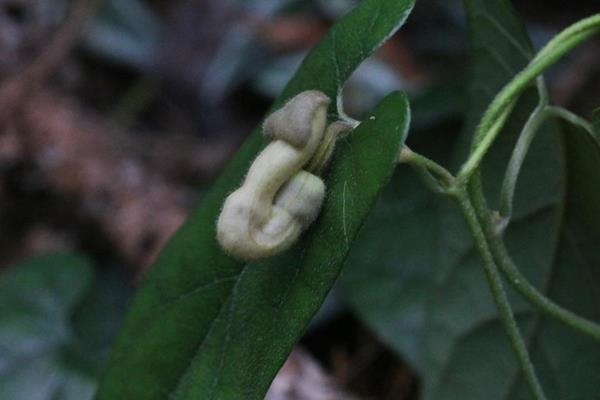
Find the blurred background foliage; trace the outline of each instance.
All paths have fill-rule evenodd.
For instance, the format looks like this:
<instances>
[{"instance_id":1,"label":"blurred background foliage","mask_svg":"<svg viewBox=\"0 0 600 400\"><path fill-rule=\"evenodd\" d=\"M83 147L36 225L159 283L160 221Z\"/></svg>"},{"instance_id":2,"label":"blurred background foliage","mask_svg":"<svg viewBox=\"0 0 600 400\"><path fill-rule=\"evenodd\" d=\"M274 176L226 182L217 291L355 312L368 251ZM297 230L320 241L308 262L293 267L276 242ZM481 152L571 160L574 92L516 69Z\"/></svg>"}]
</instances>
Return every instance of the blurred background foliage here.
<instances>
[{"instance_id":1,"label":"blurred background foliage","mask_svg":"<svg viewBox=\"0 0 600 400\"><path fill-rule=\"evenodd\" d=\"M161 248L249 132L255 126L306 55L336 19L358 3L352 0L116 0L94 1L40 0L0 0L0 335L0 400L90 399L107 350L135 284ZM437 234L439 199L429 194L409 171L401 169L385 193L356 244L343 277L309 330L299 349L282 370L270 394L271 398L321 399L324 386L336 388L339 398L418 399L423 362L417 349L423 337L424 311L435 264L430 255L419 250L418 243ZM419 0L406 26L355 72L343 91L346 113L360 120L386 94L397 89L408 91L412 101L413 117L409 145L444 163L462 126L467 59L466 23L461 0ZM555 101L587 116L600 102L600 54L598 41L586 44L548 73L550 88ZM537 47L574 20L599 11L597 0L580 0L571 2L522 0L515 3ZM395 221L409 218L424 227L418 233L398 230ZM302 395L290 395L289 385ZM407 250L400 255L398 242Z\"/></svg>"}]
</instances>

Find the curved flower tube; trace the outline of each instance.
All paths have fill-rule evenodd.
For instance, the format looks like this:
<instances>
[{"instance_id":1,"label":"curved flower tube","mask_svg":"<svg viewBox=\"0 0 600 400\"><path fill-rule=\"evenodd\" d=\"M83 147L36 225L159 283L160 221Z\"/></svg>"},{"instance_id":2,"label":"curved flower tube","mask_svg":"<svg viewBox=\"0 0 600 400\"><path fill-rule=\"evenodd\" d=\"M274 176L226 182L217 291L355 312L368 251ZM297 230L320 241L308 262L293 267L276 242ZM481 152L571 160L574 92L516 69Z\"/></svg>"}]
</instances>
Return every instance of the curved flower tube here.
<instances>
[{"instance_id":1,"label":"curved flower tube","mask_svg":"<svg viewBox=\"0 0 600 400\"><path fill-rule=\"evenodd\" d=\"M217 239L224 250L230 255L241 260L255 260L271 256L288 249L317 217L325 196L325 186L321 178L303 169L310 164L307 169L320 172L330 158L337 134L349 127L335 122L326 130L329 97L318 91L305 91L292 98L287 104L266 119L263 128L264 135L271 141L257 157L251 166L241 187L227 197L217 223Z\"/></svg>"}]
</instances>

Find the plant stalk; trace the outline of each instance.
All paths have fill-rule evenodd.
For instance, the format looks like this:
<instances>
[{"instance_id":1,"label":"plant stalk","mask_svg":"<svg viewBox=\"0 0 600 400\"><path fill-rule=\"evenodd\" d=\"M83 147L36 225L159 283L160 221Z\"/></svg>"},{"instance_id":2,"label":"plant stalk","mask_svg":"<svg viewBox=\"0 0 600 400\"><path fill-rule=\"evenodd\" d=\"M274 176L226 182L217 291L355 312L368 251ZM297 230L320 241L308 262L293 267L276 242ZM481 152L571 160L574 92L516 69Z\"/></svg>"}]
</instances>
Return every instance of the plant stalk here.
<instances>
[{"instance_id":1,"label":"plant stalk","mask_svg":"<svg viewBox=\"0 0 600 400\"><path fill-rule=\"evenodd\" d=\"M478 168L483 158L497 137L509 116L518 98L523 92L535 79L567 53L594 35L600 33L600 14L596 14L570 26L553 38L536 56L525 69L515 76L496 96L484 114L475 132L471 154L468 159L463 165L457 177L458 184L465 185Z\"/></svg>"},{"instance_id":2,"label":"plant stalk","mask_svg":"<svg viewBox=\"0 0 600 400\"><path fill-rule=\"evenodd\" d=\"M513 311L505 291L500 274L488 244L478 217L465 189L459 189L453 192L453 196L459 207L466 221L473 238L482 258L485 272L487 280L505 330L509 338L510 343L532 395L535 400L545 400L546 398L538 379L524 340L514 317Z\"/></svg>"},{"instance_id":3,"label":"plant stalk","mask_svg":"<svg viewBox=\"0 0 600 400\"><path fill-rule=\"evenodd\" d=\"M600 325L578 315L554 302L534 287L520 271L510 256L503 241L498 232L482 191L480 181L480 176L476 174L470 187L471 196L475 212L479 217L485 238L488 244L495 262L499 267L511 285L527 300L540 311L579 332L589 336L600 341Z\"/></svg>"}]
</instances>

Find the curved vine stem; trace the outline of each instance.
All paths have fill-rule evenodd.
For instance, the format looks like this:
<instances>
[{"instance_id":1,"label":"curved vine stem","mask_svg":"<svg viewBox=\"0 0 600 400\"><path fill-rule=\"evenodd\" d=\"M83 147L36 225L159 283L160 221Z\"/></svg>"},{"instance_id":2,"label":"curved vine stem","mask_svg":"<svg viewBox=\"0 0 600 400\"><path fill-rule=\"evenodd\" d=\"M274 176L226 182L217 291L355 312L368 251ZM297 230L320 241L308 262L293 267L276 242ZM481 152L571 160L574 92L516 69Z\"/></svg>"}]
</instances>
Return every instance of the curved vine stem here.
<instances>
[{"instance_id":1,"label":"curved vine stem","mask_svg":"<svg viewBox=\"0 0 600 400\"><path fill-rule=\"evenodd\" d=\"M526 299L539 310L579 332L589 336L596 340L600 340L600 325L590 320L584 318L557 304L543 294L534 286L529 281L520 271L510 256L503 241L494 228L494 222L489 211L482 207L482 201L474 202L477 215L484 215L481 220L485 237L488 243L495 261L512 286ZM482 197L482 193L478 191L477 195Z\"/></svg>"},{"instance_id":2,"label":"curved vine stem","mask_svg":"<svg viewBox=\"0 0 600 400\"><path fill-rule=\"evenodd\" d=\"M591 123L583 118L575 114L568 110L558 106L548 106L546 109L549 115L562 119L576 127L580 128L588 134L595 140L597 140L595 136L593 127Z\"/></svg>"},{"instance_id":3,"label":"curved vine stem","mask_svg":"<svg viewBox=\"0 0 600 400\"><path fill-rule=\"evenodd\" d=\"M453 195L467 223L482 258L487 280L495 302L499 312L500 317L524 376L534 399L539 400L547 399L539 382L529 355L527 348L515 319L512 309L504 288L500 274L482 228L475 209L472 204L465 190L457 190Z\"/></svg>"},{"instance_id":4,"label":"curved vine stem","mask_svg":"<svg viewBox=\"0 0 600 400\"><path fill-rule=\"evenodd\" d=\"M600 340L600 324L582 317L556 303L547 297L534 286L528 280L520 271L512 259L504 243L492 213L489 209L481 188L480 174L476 174L471 181L469 188L471 195L470 203L479 219L481 226L481 231L494 260L510 284L531 304L546 315L559 321L579 332L588 335L596 340ZM447 182L453 182L455 178L444 167L425 157L405 147L400 153L399 162L411 165L419 174L427 186L437 193L444 193L459 198L466 196L466 189L453 186L447 186ZM439 175L438 179L435 175Z\"/></svg>"},{"instance_id":5,"label":"curved vine stem","mask_svg":"<svg viewBox=\"0 0 600 400\"><path fill-rule=\"evenodd\" d=\"M596 14L578 22L563 31L552 39L536 56L525 69L515 76L494 99L484 114L475 132L471 153L468 160L463 165L457 177L457 185L465 184L477 169L489 149L500 132L512 110L518 98L523 92L540 74L555 63L563 56L575 47L596 34L600 33L600 14Z\"/></svg>"},{"instance_id":6,"label":"curved vine stem","mask_svg":"<svg viewBox=\"0 0 600 400\"><path fill-rule=\"evenodd\" d=\"M516 184L523 161L540 127L548 117L553 116L562 118L580 128L587 134L594 138L591 124L582 118L562 108L548 105L546 100L542 99L538 106L531 115L524 128L518 140L508 165L502 187L500 203L500 222L495 220L487 205L481 186L480 175L476 174L473 178L470 187L474 207L481 220L484 232L496 263L513 287L526 299L539 310L578 331L600 341L600 325L582 317L560 306L544 295L534 286L526 278L520 271L510 256L501 237L501 232L507 225L512 213L512 205ZM498 230L498 222L501 224Z\"/></svg>"},{"instance_id":7,"label":"curved vine stem","mask_svg":"<svg viewBox=\"0 0 600 400\"><path fill-rule=\"evenodd\" d=\"M398 157L398 162L409 164L419 175L425 184L435 193L447 193L449 188L453 186L455 179L450 172L440 165L433 161L411 150L408 146L403 146Z\"/></svg>"},{"instance_id":8,"label":"curved vine stem","mask_svg":"<svg viewBox=\"0 0 600 400\"><path fill-rule=\"evenodd\" d=\"M523 162L538 129L549 116L561 118L578 127L597 140L591 123L563 108L549 105L546 89L540 74L566 53L590 37L600 32L600 13L572 25L558 35L543 48L523 71L516 76L497 96L484 115L476 131L471 154L456 178L456 185L468 187L473 207L481 222L486 240L492 253L495 262L518 292L541 311L578 331L600 341L600 325L584 318L558 305L537 290L518 269L511 258L500 236L512 213L512 205L516 183ZM540 103L525 125L511 157L503 183L501 195L500 221L495 220L487 205L481 185L481 178L479 170L480 163L504 125L519 96L532 81L537 78L540 95Z\"/></svg>"},{"instance_id":9,"label":"curved vine stem","mask_svg":"<svg viewBox=\"0 0 600 400\"><path fill-rule=\"evenodd\" d=\"M547 113L546 104L541 103L530 116L523 129L518 139L508 164L506 172L503 180L500 197L500 203L501 231L505 228L512 215L513 202L516 185L520 171L526 156L538 130L545 121L547 117Z\"/></svg>"},{"instance_id":10,"label":"curved vine stem","mask_svg":"<svg viewBox=\"0 0 600 400\"><path fill-rule=\"evenodd\" d=\"M500 197L500 231L504 230L512 215L512 207L516 183L525 158L534 139L541 125L550 117L556 117L564 120L583 131L594 140L598 140L595 135L593 129L592 124L584 119L561 107L548 105L546 101L541 101L529 118L520 134L512 154L503 180Z\"/></svg>"}]
</instances>

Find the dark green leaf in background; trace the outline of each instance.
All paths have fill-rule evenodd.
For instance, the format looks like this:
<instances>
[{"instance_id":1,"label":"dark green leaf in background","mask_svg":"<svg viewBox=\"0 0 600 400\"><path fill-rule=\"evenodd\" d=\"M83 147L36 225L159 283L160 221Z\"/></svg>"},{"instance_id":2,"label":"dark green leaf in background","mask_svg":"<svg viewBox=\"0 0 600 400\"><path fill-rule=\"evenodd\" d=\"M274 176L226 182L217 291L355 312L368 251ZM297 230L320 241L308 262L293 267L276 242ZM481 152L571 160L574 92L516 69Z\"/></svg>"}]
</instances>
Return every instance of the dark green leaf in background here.
<instances>
[{"instance_id":1,"label":"dark green leaf in background","mask_svg":"<svg viewBox=\"0 0 600 400\"><path fill-rule=\"evenodd\" d=\"M363 322L372 329L419 373L425 373L424 360L425 307L432 288L432 277L439 262L438 250L441 230L440 205L448 199L430 192L409 166L399 165L390 183L385 189L352 247L341 278L344 300ZM455 138L451 133L455 125L447 120L436 129L411 135L411 148L441 162L447 159ZM420 103L412 104L411 109Z\"/></svg>"},{"instance_id":2,"label":"dark green leaf in background","mask_svg":"<svg viewBox=\"0 0 600 400\"><path fill-rule=\"evenodd\" d=\"M593 146L573 151L579 144L573 142L572 134L561 135L561 130L557 123L547 123L541 130L527 157L518 182L514 216L506 236L507 245L517 265L534 284L555 301L589 318L599 319L600 299L592 284L599 279L597 251L600 235L593 233L593 216L598 214L597 202L587 209L587 228L580 223L586 219L576 218L577 202L588 203L600 185L598 178L589 172L598 170L598 148ZM500 323L481 268L479 256L473 249L460 216L453 209L446 212L441 249L443 262L436 280L427 323L427 364L425 380L425 399L499 399L528 398L529 394L523 384L513 355ZM507 0L466 0L471 33L473 64L469 93L470 102L467 126L456 160L464 160L475 125L494 96L531 58L531 48L523 27ZM598 395L597 382L600 375L600 347L597 343L538 315L511 291L511 298L542 383L550 399L588 399ZM490 204L496 208L500 183L516 137L537 101L533 88L518 104L514 114L484 163L483 180ZM586 158L586 169L577 166Z\"/></svg>"},{"instance_id":3,"label":"dark green leaf in background","mask_svg":"<svg viewBox=\"0 0 600 400\"><path fill-rule=\"evenodd\" d=\"M435 251L440 228L436 200L412 171L405 167L399 169L381 197L353 246L341 279L345 301L370 328L420 372L424 372L422 356L425 313L425 304L431 288L431 276L437 263Z\"/></svg>"},{"instance_id":4,"label":"dark green leaf in background","mask_svg":"<svg viewBox=\"0 0 600 400\"><path fill-rule=\"evenodd\" d=\"M392 172L397 153L407 133L409 114L406 96L393 93L383 101L369 118L339 144L330 169L325 178L328 189L326 203L319 219L292 250L273 259L249 264L239 263L226 256L216 243L214 225L225 196L239 185L248 166L263 144L259 132L254 132L188 222L174 237L148 275L135 300L113 353L110 365L97 395L97 399L262 399L275 374L317 310L337 277L343 260L357 231ZM334 26L327 36L309 55L276 104L280 104L302 90L319 89L334 98L355 68L401 25L412 8L412 1L366 0Z\"/></svg>"},{"instance_id":5,"label":"dark green leaf in background","mask_svg":"<svg viewBox=\"0 0 600 400\"><path fill-rule=\"evenodd\" d=\"M0 275L0 399L21 400L82 400L91 399L95 390L97 377L107 358L107 352L125 307L127 290L120 275L116 280L110 271L95 275L85 259L70 255L55 255L44 257L39 257L14 267Z\"/></svg>"},{"instance_id":6,"label":"dark green leaf in background","mask_svg":"<svg viewBox=\"0 0 600 400\"><path fill-rule=\"evenodd\" d=\"M341 278L344 301L360 319L419 373L424 373L424 346L426 306L432 287L432 278L439 263L439 252L441 225L440 205L447 202L446 198L433 194L408 166L399 165L390 184L385 189L352 247ZM411 99L411 132L409 143L412 149L445 165L452 152L464 103L464 90L458 81L435 85Z\"/></svg>"},{"instance_id":7,"label":"dark green leaf in background","mask_svg":"<svg viewBox=\"0 0 600 400\"><path fill-rule=\"evenodd\" d=\"M593 127L595 135L598 140L600 140L600 108L598 108L593 112L592 121Z\"/></svg>"},{"instance_id":8,"label":"dark green leaf in background","mask_svg":"<svg viewBox=\"0 0 600 400\"><path fill-rule=\"evenodd\" d=\"M466 96L464 85L464 78L460 77L449 82L445 82L434 85L410 98L412 111L411 126L411 132L420 131L427 131L432 132L442 124L447 124L453 120L459 120L466 108L465 102ZM452 130L446 130L438 133L442 137L452 136ZM429 146L433 149L427 149L435 151L437 146ZM448 153L448 148L444 148L444 153Z\"/></svg>"}]
</instances>

